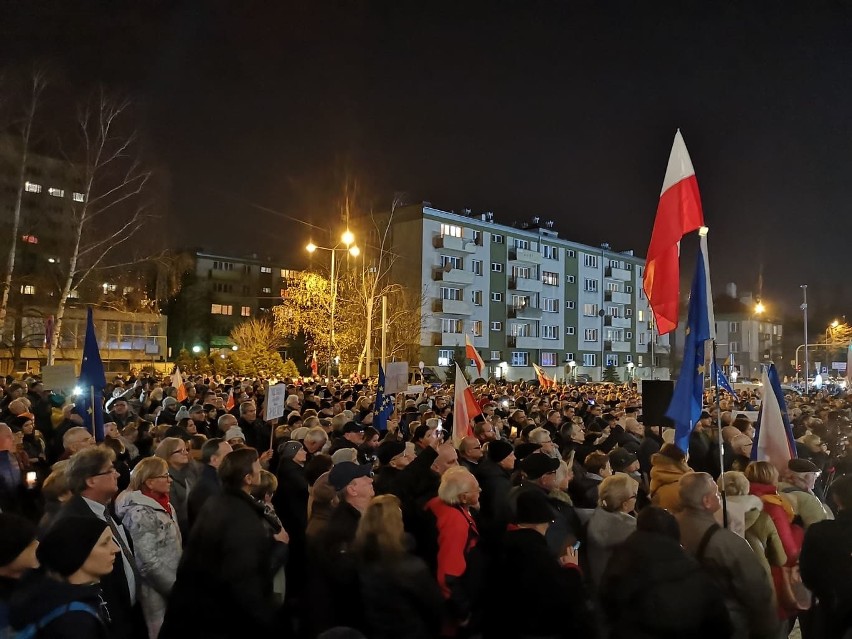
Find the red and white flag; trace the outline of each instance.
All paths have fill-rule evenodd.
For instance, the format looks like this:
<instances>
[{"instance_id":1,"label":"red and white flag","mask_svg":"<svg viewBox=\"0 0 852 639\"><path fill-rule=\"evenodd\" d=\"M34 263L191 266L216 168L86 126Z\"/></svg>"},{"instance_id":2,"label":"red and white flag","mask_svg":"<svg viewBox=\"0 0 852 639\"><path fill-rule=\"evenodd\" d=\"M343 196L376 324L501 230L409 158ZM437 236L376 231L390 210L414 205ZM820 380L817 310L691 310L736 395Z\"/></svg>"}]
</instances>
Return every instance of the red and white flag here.
<instances>
[{"instance_id":1,"label":"red and white flag","mask_svg":"<svg viewBox=\"0 0 852 639\"><path fill-rule=\"evenodd\" d=\"M475 399L472 391L468 385L461 369L456 362L456 375L454 391L453 420L453 443L456 448L464 437L473 436L473 431L469 422L476 416L481 414L481 410Z\"/></svg>"},{"instance_id":2,"label":"red and white flag","mask_svg":"<svg viewBox=\"0 0 852 639\"><path fill-rule=\"evenodd\" d=\"M478 377L483 377L483 370L486 368L483 360L472 343L468 335L465 333L466 351L466 357L474 362L474 364L478 372Z\"/></svg>"},{"instance_id":3,"label":"red and white flag","mask_svg":"<svg viewBox=\"0 0 852 639\"><path fill-rule=\"evenodd\" d=\"M178 402L182 402L187 399L188 395L178 366L176 366L174 372L172 376L172 386L176 388L177 394L176 398Z\"/></svg>"},{"instance_id":4,"label":"red and white flag","mask_svg":"<svg viewBox=\"0 0 852 639\"><path fill-rule=\"evenodd\" d=\"M679 307L679 244L684 234L704 226L703 212L695 172L682 136L679 129L675 136L664 180L646 260L643 287L655 318L659 334L665 334L675 329L678 323Z\"/></svg>"},{"instance_id":5,"label":"red and white flag","mask_svg":"<svg viewBox=\"0 0 852 639\"><path fill-rule=\"evenodd\" d=\"M544 390L552 389L555 384L555 380L551 379L539 365L532 363L537 376L540 387Z\"/></svg>"}]
</instances>

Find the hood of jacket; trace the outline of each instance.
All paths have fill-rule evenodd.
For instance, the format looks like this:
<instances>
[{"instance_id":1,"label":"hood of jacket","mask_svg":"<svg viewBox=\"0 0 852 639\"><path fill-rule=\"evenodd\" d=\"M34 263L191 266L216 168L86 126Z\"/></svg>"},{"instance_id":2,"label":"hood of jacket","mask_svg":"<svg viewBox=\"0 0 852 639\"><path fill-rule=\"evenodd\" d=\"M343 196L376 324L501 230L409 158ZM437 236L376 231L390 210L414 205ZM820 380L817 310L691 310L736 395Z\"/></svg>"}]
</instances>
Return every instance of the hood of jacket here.
<instances>
[{"instance_id":1,"label":"hood of jacket","mask_svg":"<svg viewBox=\"0 0 852 639\"><path fill-rule=\"evenodd\" d=\"M160 503L138 491L130 491L129 489L124 491L116 498L114 506L116 515L120 520L124 518L128 512L134 509L145 509L166 512Z\"/></svg>"},{"instance_id":2,"label":"hood of jacket","mask_svg":"<svg viewBox=\"0 0 852 639\"><path fill-rule=\"evenodd\" d=\"M748 495L744 495L726 496L726 500L728 504L733 504L740 508L742 512L747 513L750 511L763 511L763 503L759 497L750 494Z\"/></svg>"},{"instance_id":3,"label":"hood of jacket","mask_svg":"<svg viewBox=\"0 0 852 639\"><path fill-rule=\"evenodd\" d=\"M654 453L651 458L652 467L650 475L651 479L650 489L653 494L660 486L677 482L682 476L693 471L684 463L680 463L665 455L658 453Z\"/></svg>"},{"instance_id":4,"label":"hood of jacket","mask_svg":"<svg viewBox=\"0 0 852 639\"><path fill-rule=\"evenodd\" d=\"M9 619L13 627L20 629L29 624L37 622L53 610L63 605L76 601L90 605L98 612L100 604L100 588L99 584L87 585L75 585L48 577L43 571L39 570L33 572L26 576L10 602L10 614Z\"/></svg>"}]
</instances>

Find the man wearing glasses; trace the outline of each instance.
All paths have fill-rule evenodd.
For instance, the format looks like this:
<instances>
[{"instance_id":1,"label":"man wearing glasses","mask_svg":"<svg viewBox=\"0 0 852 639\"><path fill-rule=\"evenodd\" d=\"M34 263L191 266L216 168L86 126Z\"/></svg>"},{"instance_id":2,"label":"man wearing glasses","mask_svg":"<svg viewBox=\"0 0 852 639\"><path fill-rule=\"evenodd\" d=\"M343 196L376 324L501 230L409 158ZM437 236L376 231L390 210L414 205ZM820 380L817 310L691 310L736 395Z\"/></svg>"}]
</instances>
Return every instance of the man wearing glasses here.
<instances>
[{"instance_id":1,"label":"man wearing glasses","mask_svg":"<svg viewBox=\"0 0 852 639\"><path fill-rule=\"evenodd\" d=\"M141 578L138 574L129 539L122 525L114 520L110 508L111 501L118 491L118 474L113 465L114 455L111 450L100 447L90 447L78 452L71 457L66 468L66 478L73 496L58 513L55 521L68 516L96 518L106 522L112 531L113 537L120 549L121 561L115 561L112 572L101 580L101 587L111 620L108 630L109 636L116 639L120 638L141 639L148 636L138 597Z\"/></svg>"}]
</instances>

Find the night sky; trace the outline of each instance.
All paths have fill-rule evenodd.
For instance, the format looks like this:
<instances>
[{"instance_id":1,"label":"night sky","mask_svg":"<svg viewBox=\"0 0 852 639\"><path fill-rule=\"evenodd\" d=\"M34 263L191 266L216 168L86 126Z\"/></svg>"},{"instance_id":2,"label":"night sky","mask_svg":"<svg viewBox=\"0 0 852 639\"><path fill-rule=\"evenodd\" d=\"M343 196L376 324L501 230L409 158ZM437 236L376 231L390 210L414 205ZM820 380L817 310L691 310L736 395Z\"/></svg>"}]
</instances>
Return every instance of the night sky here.
<instances>
[{"instance_id":1,"label":"night sky","mask_svg":"<svg viewBox=\"0 0 852 639\"><path fill-rule=\"evenodd\" d=\"M311 228L287 219L291 216L328 229L338 223L337 199L344 174L353 176L377 207L387 207L395 191L449 210L491 211L503 223L536 215L554 220L563 237L645 253L674 131L681 127L695 166L710 234L712 276L717 293L729 280L756 292L759 270L763 270L763 300L774 310L798 315L799 285L807 282L814 321L847 312L849 295L847 245L852 235L848 185L852 160L852 7L820 3L616 2L535 1L375 2L307 0L300 2L2 0L0 14L0 63L21 64L46 58L64 80L82 89L99 82L136 97L153 154L170 175L169 214L159 229L174 244L224 252L255 252L285 260L300 259ZM691 257L682 266L691 276Z\"/></svg>"}]
</instances>

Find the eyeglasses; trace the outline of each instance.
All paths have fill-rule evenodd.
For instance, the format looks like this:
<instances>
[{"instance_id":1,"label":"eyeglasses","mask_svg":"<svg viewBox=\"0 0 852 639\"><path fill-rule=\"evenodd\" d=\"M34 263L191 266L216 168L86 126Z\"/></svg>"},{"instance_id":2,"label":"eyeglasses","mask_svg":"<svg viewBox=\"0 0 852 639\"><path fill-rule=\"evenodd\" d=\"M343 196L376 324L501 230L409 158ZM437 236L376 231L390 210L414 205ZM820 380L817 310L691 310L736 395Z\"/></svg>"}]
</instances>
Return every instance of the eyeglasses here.
<instances>
[{"instance_id":1,"label":"eyeglasses","mask_svg":"<svg viewBox=\"0 0 852 639\"><path fill-rule=\"evenodd\" d=\"M158 475L150 477L149 480L158 479L171 479L171 476L168 474L164 474L162 475Z\"/></svg>"},{"instance_id":2,"label":"eyeglasses","mask_svg":"<svg viewBox=\"0 0 852 639\"><path fill-rule=\"evenodd\" d=\"M185 449L178 449L172 453L172 455L179 454L187 454L189 450Z\"/></svg>"},{"instance_id":3,"label":"eyeglasses","mask_svg":"<svg viewBox=\"0 0 852 639\"><path fill-rule=\"evenodd\" d=\"M117 470L113 468L111 468L111 469L94 474L92 477L102 476L114 474L118 474Z\"/></svg>"}]
</instances>

